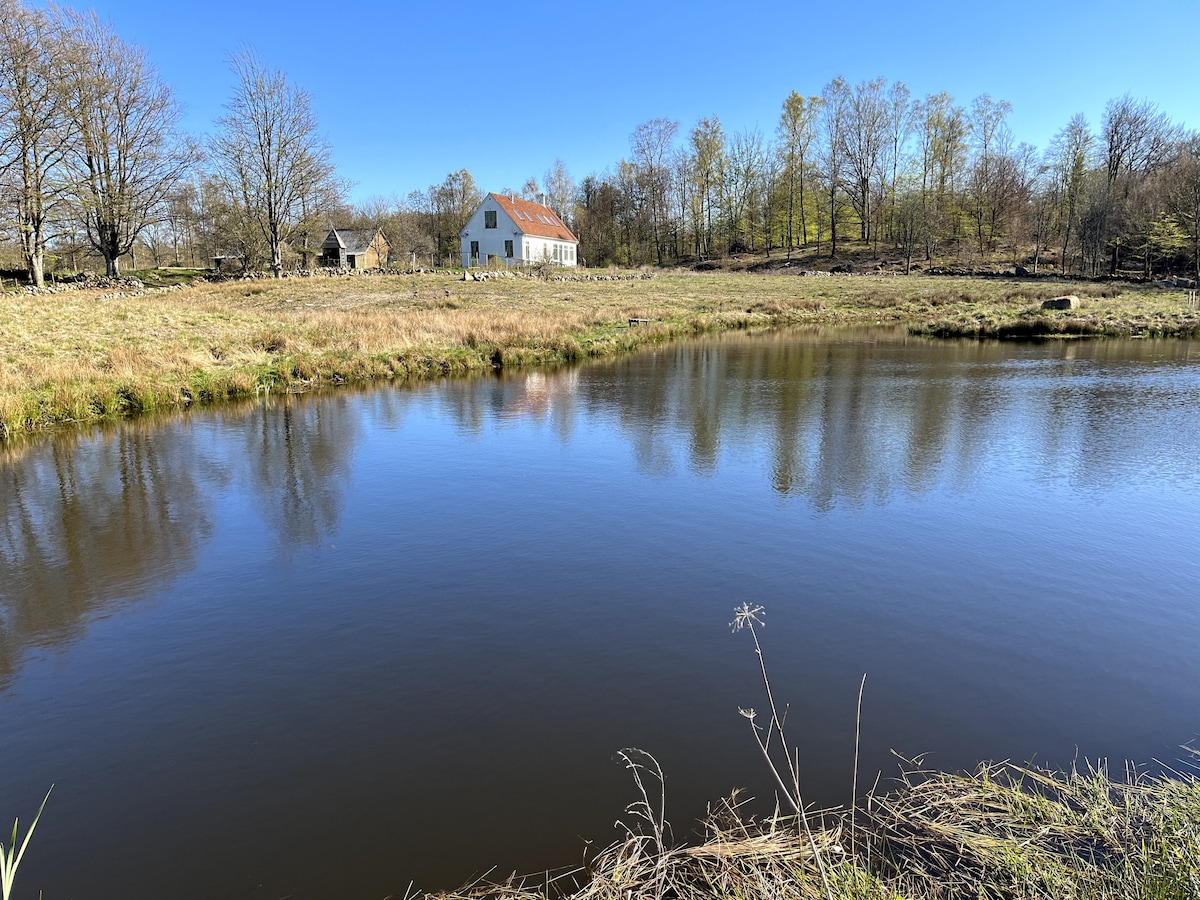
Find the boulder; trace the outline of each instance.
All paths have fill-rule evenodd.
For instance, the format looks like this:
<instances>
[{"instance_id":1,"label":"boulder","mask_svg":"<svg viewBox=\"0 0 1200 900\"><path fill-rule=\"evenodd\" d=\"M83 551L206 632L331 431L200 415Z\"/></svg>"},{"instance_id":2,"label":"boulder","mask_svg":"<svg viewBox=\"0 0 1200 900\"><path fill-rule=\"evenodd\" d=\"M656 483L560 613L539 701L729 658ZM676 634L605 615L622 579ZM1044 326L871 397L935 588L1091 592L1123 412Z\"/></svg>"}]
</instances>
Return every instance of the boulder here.
<instances>
[{"instance_id":1,"label":"boulder","mask_svg":"<svg viewBox=\"0 0 1200 900\"><path fill-rule=\"evenodd\" d=\"M1050 310L1069 310L1078 308L1080 305L1080 301L1078 297L1074 295L1068 295L1043 301L1040 308Z\"/></svg>"}]
</instances>

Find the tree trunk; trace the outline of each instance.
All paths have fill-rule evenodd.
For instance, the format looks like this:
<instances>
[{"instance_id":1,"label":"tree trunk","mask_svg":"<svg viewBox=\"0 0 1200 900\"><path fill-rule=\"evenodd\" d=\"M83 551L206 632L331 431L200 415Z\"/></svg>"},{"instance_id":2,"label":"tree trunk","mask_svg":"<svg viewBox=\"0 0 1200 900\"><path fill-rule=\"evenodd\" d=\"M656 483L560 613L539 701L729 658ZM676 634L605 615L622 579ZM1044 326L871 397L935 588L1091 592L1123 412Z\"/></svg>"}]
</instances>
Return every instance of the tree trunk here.
<instances>
[{"instance_id":1,"label":"tree trunk","mask_svg":"<svg viewBox=\"0 0 1200 900\"><path fill-rule=\"evenodd\" d=\"M805 187L804 184L804 160L802 155L801 160L800 183L800 215L802 242L802 246L807 247L808 243L808 236L806 218Z\"/></svg>"},{"instance_id":2,"label":"tree trunk","mask_svg":"<svg viewBox=\"0 0 1200 900\"><path fill-rule=\"evenodd\" d=\"M28 269L30 280L34 287L40 288L44 287L44 256L40 252L29 255L28 260Z\"/></svg>"},{"instance_id":3,"label":"tree trunk","mask_svg":"<svg viewBox=\"0 0 1200 900\"><path fill-rule=\"evenodd\" d=\"M831 193L830 214L830 245L831 243L830 258L836 257L837 218L836 213L836 200Z\"/></svg>"}]
</instances>

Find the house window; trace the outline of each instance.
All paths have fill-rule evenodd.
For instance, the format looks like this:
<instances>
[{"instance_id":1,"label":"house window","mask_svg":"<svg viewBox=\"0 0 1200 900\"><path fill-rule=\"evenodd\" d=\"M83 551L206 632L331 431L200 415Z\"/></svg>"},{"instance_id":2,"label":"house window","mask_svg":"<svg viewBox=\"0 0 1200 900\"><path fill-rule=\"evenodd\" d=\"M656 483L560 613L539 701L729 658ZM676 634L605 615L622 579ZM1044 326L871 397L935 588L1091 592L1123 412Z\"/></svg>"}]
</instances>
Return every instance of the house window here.
<instances>
[{"instance_id":1,"label":"house window","mask_svg":"<svg viewBox=\"0 0 1200 900\"><path fill-rule=\"evenodd\" d=\"M555 244L553 252L553 258L558 261L560 257L560 250L559 245Z\"/></svg>"},{"instance_id":2,"label":"house window","mask_svg":"<svg viewBox=\"0 0 1200 900\"><path fill-rule=\"evenodd\" d=\"M470 258L473 260L477 260L479 255L479 241L475 240L470 242Z\"/></svg>"},{"instance_id":3,"label":"house window","mask_svg":"<svg viewBox=\"0 0 1200 900\"><path fill-rule=\"evenodd\" d=\"M505 248L505 257L511 259L514 255L514 242L511 240L507 240L504 242Z\"/></svg>"},{"instance_id":4,"label":"house window","mask_svg":"<svg viewBox=\"0 0 1200 900\"><path fill-rule=\"evenodd\" d=\"M484 210L485 228L488 229L493 229L497 228L497 214L495 210Z\"/></svg>"},{"instance_id":5,"label":"house window","mask_svg":"<svg viewBox=\"0 0 1200 900\"><path fill-rule=\"evenodd\" d=\"M524 245L524 259L528 260L531 259L531 254L530 245L527 240Z\"/></svg>"}]
</instances>

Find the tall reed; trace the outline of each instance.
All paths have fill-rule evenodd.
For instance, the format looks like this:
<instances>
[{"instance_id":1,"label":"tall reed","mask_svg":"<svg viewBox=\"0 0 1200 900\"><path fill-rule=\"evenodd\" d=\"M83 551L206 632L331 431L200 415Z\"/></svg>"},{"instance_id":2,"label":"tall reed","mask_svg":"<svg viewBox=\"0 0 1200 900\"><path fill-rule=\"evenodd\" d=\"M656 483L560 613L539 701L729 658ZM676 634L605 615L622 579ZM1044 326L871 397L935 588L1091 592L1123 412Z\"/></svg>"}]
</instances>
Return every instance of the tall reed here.
<instances>
[{"instance_id":1,"label":"tall reed","mask_svg":"<svg viewBox=\"0 0 1200 900\"><path fill-rule=\"evenodd\" d=\"M15 819L10 842L8 849L0 841L0 897L4 900L9 900L18 868L22 860L54 785L52 785L42 802L18 849L17 844L19 832L19 819Z\"/></svg>"}]
</instances>

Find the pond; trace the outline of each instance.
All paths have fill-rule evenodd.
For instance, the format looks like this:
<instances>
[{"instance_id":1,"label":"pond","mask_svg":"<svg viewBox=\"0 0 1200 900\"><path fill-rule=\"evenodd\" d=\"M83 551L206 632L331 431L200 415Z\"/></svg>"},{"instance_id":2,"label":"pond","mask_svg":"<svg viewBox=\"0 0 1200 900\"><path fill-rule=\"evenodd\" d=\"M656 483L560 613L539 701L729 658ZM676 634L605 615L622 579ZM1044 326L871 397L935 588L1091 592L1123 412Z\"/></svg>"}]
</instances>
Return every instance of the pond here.
<instances>
[{"instance_id":1,"label":"pond","mask_svg":"<svg viewBox=\"0 0 1200 900\"><path fill-rule=\"evenodd\" d=\"M562 370L281 398L49 437L0 461L0 821L29 820L51 782L55 788L16 882L21 897L380 898L416 889L454 888L473 876L569 866L618 837L614 824L637 794L616 753L629 746L654 754L666 773L666 815L682 838L709 804L742 787L769 812L773 785L738 707L764 707L752 640L729 629L736 604L765 606L764 655L799 751L805 799L820 806L850 802L858 694L864 673L859 784L886 789L903 757L952 770L987 759L1172 763L1200 730L1200 407L1200 343L1144 340L1025 344L933 341L882 329L725 335Z\"/></svg>"}]
</instances>

